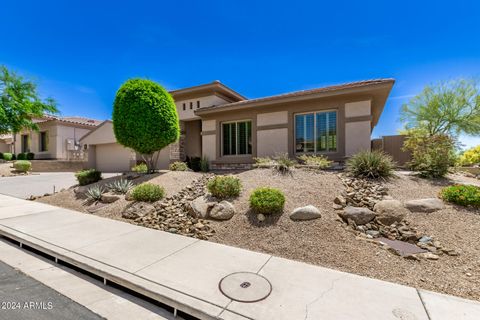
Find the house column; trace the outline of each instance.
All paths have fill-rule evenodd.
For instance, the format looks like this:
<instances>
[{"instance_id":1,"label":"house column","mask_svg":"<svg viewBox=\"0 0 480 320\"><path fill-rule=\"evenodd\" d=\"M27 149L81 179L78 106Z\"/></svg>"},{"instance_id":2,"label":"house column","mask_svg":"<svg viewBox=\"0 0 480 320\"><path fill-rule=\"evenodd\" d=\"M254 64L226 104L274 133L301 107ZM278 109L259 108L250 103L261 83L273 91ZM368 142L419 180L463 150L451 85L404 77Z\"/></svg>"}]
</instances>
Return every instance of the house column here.
<instances>
[{"instance_id":1,"label":"house column","mask_svg":"<svg viewBox=\"0 0 480 320\"><path fill-rule=\"evenodd\" d=\"M179 140L174 143L170 144L170 162L181 161L185 161L186 157L185 156L185 124L184 120L179 122L180 130L180 135Z\"/></svg>"},{"instance_id":2,"label":"house column","mask_svg":"<svg viewBox=\"0 0 480 320\"><path fill-rule=\"evenodd\" d=\"M349 157L360 151L367 151L371 150L371 123L372 119L371 110L371 103L370 99L365 101L360 101L345 104L345 156Z\"/></svg>"}]
</instances>

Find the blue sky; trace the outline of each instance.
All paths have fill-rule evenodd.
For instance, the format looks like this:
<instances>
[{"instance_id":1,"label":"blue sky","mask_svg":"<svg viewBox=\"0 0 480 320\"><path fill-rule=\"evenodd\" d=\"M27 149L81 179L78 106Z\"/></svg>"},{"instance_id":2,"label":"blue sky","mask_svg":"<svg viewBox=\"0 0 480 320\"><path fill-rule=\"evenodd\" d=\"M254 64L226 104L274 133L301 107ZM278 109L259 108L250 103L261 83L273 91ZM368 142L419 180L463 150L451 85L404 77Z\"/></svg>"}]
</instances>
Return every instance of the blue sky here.
<instances>
[{"instance_id":1,"label":"blue sky","mask_svg":"<svg viewBox=\"0 0 480 320\"><path fill-rule=\"evenodd\" d=\"M402 125L398 120L399 107L427 84L459 77L480 77L480 25L478 21L480 1L315 1L143 1L11 1L2 3L0 63L36 80L42 93L58 100L62 115L79 115L102 119L110 118L115 92L126 79L133 77L145 77L159 82L170 90L219 80L246 96L252 98L364 79L392 77L397 80L379 124L374 131L373 136L395 134ZM468 145L480 144L480 137L462 137L463 142Z\"/></svg>"}]
</instances>

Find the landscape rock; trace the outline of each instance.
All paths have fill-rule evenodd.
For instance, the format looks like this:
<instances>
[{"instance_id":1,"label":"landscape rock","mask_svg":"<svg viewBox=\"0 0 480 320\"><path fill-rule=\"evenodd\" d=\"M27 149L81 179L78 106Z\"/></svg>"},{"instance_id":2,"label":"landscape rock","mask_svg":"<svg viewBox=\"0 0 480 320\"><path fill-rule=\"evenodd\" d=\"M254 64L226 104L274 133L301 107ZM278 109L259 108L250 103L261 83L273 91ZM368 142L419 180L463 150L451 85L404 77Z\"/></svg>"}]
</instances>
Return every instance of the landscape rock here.
<instances>
[{"instance_id":1,"label":"landscape rock","mask_svg":"<svg viewBox=\"0 0 480 320\"><path fill-rule=\"evenodd\" d=\"M384 225L388 226L396 222L398 223L403 220L407 212L407 211L399 200L381 200L374 205L374 210L377 215L376 217L376 221Z\"/></svg>"},{"instance_id":2,"label":"landscape rock","mask_svg":"<svg viewBox=\"0 0 480 320\"><path fill-rule=\"evenodd\" d=\"M363 207L357 207L347 206L339 215L346 221L352 220L356 225L364 225L368 223L374 219L376 215L374 212L367 208Z\"/></svg>"},{"instance_id":3,"label":"landscape rock","mask_svg":"<svg viewBox=\"0 0 480 320\"><path fill-rule=\"evenodd\" d=\"M266 215L260 214L257 215L257 219L260 223L261 222L265 221L266 217L264 216Z\"/></svg>"},{"instance_id":4,"label":"landscape rock","mask_svg":"<svg viewBox=\"0 0 480 320\"><path fill-rule=\"evenodd\" d=\"M235 208L232 203L229 202L224 200L219 203L216 203L210 211L209 216L211 218L217 220L228 220L232 218L235 213Z\"/></svg>"},{"instance_id":5,"label":"landscape rock","mask_svg":"<svg viewBox=\"0 0 480 320\"><path fill-rule=\"evenodd\" d=\"M198 218L206 218L208 217L211 210L215 205L217 202L212 198L208 196L200 196L195 199L189 203L189 209L188 211L191 216Z\"/></svg>"},{"instance_id":6,"label":"landscape rock","mask_svg":"<svg viewBox=\"0 0 480 320\"><path fill-rule=\"evenodd\" d=\"M338 205L342 205L340 206L344 207L346 206L346 199L342 196L338 196L334 199L334 203Z\"/></svg>"},{"instance_id":7,"label":"landscape rock","mask_svg":"<svg viewBox=\"0 0 480 320\"><path fill-rule=\"evenodd\" d=\"M440 199L436 198L428 198L424 199L419 199L407 201L405 204L405 207L412 212L432 212L443 209L445 207L443 203Z\"/></svg>"},{"instance_id":8,"label":"landscape rock","mask_svg":"<svg viewBox=\"0 0 480 320\"><path fill-rule=\"evenodd\" d=\"M432 260L438 260L439 258L439 256L433 253L429 252L424 252L426 253L422 253L416 254L416 256L423 259Z\"/></svg>"},{"instance_id":9,"label":"landscape rock","mask_svg":"<svg viewBox=\"0 0 480 320\"><path fill-rule=\"evenodd\" d=\"M112 203L120 199L120 197L116 195L105 193L107 194L103 194L101 198L101 202L106 203Z\"/></svg>"},{"instance_id":10,"label":"landscape rock","mask_svg":"<svg viewBox=\"0 0 480 320\"><path fill-rule=\"evenodd\" d=\"M133 201L134 200L132 196L132 189L130 189L130 191L129 189L125 195L125 200L129 201Z\"/></svg>"},{"instance_id":11,"label":"landscape rock","mask_svg":"<svg viewBox=\"0 0 480 320\"><path fill-rule=\"evenodd\" d=\"M290 219L295 220L308 220L317 219L321 217L321 213L320 213L319 209L312 205L307 205L309 206L299 207L293 210L293 211L290 215Z\"/></svg>"},{"instance_id":12,"label":"landscape rock","mask_svg":"<svg viewBox=\"0 0 480 320\"><path fill-rule=\"evenodd\" d=\"M134 202L126 207L122 213L122 217L129 219L134 219L155 213L156 209L153 205L145 202Z\"/></svg>"}]
</instances>

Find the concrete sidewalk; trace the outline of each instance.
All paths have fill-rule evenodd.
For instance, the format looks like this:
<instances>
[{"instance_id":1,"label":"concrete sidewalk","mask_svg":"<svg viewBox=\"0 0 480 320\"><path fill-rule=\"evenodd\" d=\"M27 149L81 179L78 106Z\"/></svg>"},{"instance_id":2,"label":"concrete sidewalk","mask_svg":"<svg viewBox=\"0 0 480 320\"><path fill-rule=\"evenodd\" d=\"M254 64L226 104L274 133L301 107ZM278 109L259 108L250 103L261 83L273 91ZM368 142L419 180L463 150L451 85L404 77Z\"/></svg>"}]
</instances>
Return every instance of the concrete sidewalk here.
<instances>
[{"instance_id":1,"label":"concrete sidewalk","mask_svg":"<svg viewBox=\"0 0 480 320\"><path fill-rule=\"evenodd\" d=\"M201 319L374 319L419 319L441 320L446 319L480 319L480 303L368 278L254 252L149 229L121 222L59 208L39 203L31 202L0 195L0 234L30 246L157 300ZM239 301L256 301L247 303Z\"/></svg>"}]
</instances>

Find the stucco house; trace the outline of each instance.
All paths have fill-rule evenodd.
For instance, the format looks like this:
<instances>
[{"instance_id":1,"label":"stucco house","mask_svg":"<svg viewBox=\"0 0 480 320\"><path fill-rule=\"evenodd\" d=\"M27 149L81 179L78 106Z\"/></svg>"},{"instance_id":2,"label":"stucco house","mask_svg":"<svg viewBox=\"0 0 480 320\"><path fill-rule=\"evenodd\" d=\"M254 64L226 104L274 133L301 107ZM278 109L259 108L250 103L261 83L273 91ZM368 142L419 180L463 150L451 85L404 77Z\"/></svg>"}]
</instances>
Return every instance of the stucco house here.
<instances>
[{"instance_id":1,"label":"stucco house","mask_svg":"<svg viewBox=\"0 0 480 320\"><path fill-rule=\"evenodd\" d=\"M0 135L0 153L11 153L13 148L13 136L10 134L2 134L4 135Z\"/></svg>"},{"instance_id":2,"label":"stucco house","mask_svg":"<svg viewBox=\"0 0 480 320\"><path fill-rule=\"evenodd\" d=\"M46 115L33 121L38 125L39 131L25 129L14 135L14 153L20 153L33 152L35 155L35 159L44 159L67 160L77 159L82 160L84 154L83 149L79 142L79 139L99 125L102 121L80 117L61 117Z\"/></svg>"},{"instance_id":3,"label":"stucco house","mask_svg":"<svg viewBox=\"0 0 480 320\"><path fill-rule=\"evenodd\" d=\"M162 150L157 168L166 169L170 162L183 160L187 157L206 157L209 161L212 169L246 168L251 166L255 157L273 156L279 153L288 153L291 158L305 153L310 154L323 154L336 161L343 161L360 150L371 150L371 132L378 122L389 94L394 83L394 79L378 79L354 82L254 99L248 99L218 81L197 86L170 91L175 101L180 120L181 136L179 141ZM107 121L79 141L88 146L89 152L89 165L104 171L129 171L132 164L139 160L138 156L118 144L113 134L113 127L111 121Z\"/></svg>"}]
</instances>

